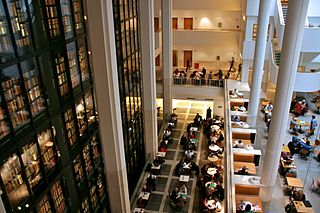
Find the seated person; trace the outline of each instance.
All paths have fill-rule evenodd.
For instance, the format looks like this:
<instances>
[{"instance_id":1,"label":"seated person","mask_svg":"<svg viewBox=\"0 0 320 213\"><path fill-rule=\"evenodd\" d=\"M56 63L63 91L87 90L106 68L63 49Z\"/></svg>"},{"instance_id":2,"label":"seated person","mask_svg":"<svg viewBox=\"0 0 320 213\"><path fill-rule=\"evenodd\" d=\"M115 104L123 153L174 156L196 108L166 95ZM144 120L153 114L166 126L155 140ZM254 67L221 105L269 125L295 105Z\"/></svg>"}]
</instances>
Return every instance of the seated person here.
<instances>
[{"instance_id":1,"label":"seated person","mask_svg":"<svg viewBox=\"0 0 320 213\"><path fill-rule=\"evenodd\" d=\"M264 109L270 111L274 110L273 109L273 106L269 101L268 105L266 105Z\"/></svg>"},{"instance_id":2,"label":"seated person","mask_svg":"<svg viewBox=\"0 0 320 213\"><path fill-rule=\"evenodd\" d=\"M147 188L148 188L152 191L154 191L156 187L156 176L154 175L149 175L147 179L147 183L146 184Z\"/></svg>"},{"instance_id":3,"label":"seated person","mask_svg":"<svg viewBox=\"0 0 320 213\"><path fill-rule=\"evenodd\" d=\"M293 191L291 197L294 201L305 201L306 199L306 197L302 190L297 190L299 191Z\"/></svg>"},{"instance_id":4,"label":"seated person","mask_svg":"<svg viewBox=\"0 0 320 213\"><path fill-rule=\"evenodd\" d=\"M200 125L202 120L202 116L201 115L200 116L198 112L193 120L195 125L195 126L199 127Z\"/></svg>"},{"instance_id":5,"label":"seated person","mask_svg":"<svg viewBox=\"0 0 320 213\"><path fill-rule=\"evenodd\" d=\"M242 175L248 175L249 174L248 171L249 170L245 165L240 169L238 170L237 174Z\"/></svg>"},{"instance_id":6,"label":"seated person","mask_svg":"<svg viewBox=\"0 0 320 213\"><path fill-rule=\"evenodd\" d=\"M240 105L238 110L242 112L246 111L246 108L242 105Z\"/></svg>"},{"instance_id":7,"label":"seated person","mask_svg":"<svg viewBox=\"0 0 320 213\"><path fill-rule=\"evenodd\" d=\"M160 165L164 163L166 161L162 158L158 157L156 157L153 162L153 165L157 166L155 165Z\"/></svg>"},{"instance_id":8,"label":"seated person","mask_svg":"<svg viewBox=\"0 0 320 213\"><path fill-rule=\"evenodd\" d=\"M281 160L286 164L291 164L293 161L293 156L292 158L291 154L284 152L281 154Z\"/></svg>"},{"instance_id":9,"label":"seated person","mask_svg":"<svg viewBox=\"0 0 320 213\"><path fill-rule=\"evenodd\" d=\"M180 197L181 195L183 199L186 199L187 191L187 187L185 183L181 185L179 189Z\"/></svg>"},{"instance_id":10,"label":"seated person","mask_svg":"<svg viewBox=\"0 0 320 213\"><path fill-rule=\"evenodd\" d=\"M231 116L231 121L236 122L240 122L240 116L234 115Z\"/></svg>"},{"instance_id":11,"label":"seated person","mask_svg":"<svg viewBox=\"0 0 320 213\"><path fill-rule=\"evenodd\" d=\"M234 141L233 149L234 148L244 148L244 144L243 144L241 139Z\"/></svg>"},{"instance_id":12,"label":"seated person","mask_svg":"<svg viewBox=\"0 0 320 213\"><path fill-rule=\"evenodd\" d=\"M251 145L253 144L247 144L246 146L245 144L245 149L248 150L253 150L255 148Z\"/></svg>"},{"instance_id":13,"label":"seated person","mask_svg":"<svg viewBox=\"0 0 320 213\"><path fill-rule=\"evenodd\" d=\"M187 158L193 159L194 157L194 151L191 149L189 149L185 151L185 154Z\"/></svg>"},{"instance_id":14,"label":"seated person","mask_svg":"<svg viewBox=\"0 0 320 213\"><path fill-rule=\"evenodd\" d=\"M185 145L186 144L188 140L186 136L184 135L183 134L180 140L180 145Z\"/></svg>"},{"instance_id":15,"label":"seated person","mask_svg":"<svg viewBox=\"0 0 320 213\"><path fill-rule=\"evenodd\" d=\"M299 128L299 127L296 122L297 118L296 117L292 117L294 118L290 121L290 133L295 134L293 133L298 132Z\"/></svg>"}]
</instances>

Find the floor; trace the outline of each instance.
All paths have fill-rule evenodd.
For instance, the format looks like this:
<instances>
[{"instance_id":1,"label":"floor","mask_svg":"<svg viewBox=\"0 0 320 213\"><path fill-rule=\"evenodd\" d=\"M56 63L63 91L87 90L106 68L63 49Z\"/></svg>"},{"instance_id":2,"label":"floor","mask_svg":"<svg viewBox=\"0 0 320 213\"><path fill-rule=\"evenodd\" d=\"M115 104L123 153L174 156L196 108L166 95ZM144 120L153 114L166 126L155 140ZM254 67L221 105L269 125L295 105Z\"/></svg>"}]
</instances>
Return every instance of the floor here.
<instances>
[{"instance_id":1,"label":"floor","mask_svg":"<svg viewBox=\"0 0 320 213\"><path fill-rule=\"evenodd\" d=\"M181 139L182 134L186 134L186 128L188 124L192 122L194 117L198 113L204 117L208 107L212 108L213 102L181 101L176 101L176 110L175 112L178 116L178 122L177 126L174 130L173 135L173 143L168 145L166 160L161 169L161 175L157 176L157 181L156 190L152 192L150 199L144 211L149 213L162 212L176 212L172 210L169 204L169 199L168 195L172 192L174 188L179 182L179 177L174 175L174 170L176 165L184 156L184 152L183 147L179 145L180 137ZM193 173L190 177L190 180L187 184L188 191L187 202L184 208L178 212L200 212L197 210L198 202L198 196L196 186L197 179ZM198 131L197 137L198 143L198 148L196 152L196 159L195 161L197 165L202 165L201 161L203 154L203 148L207 149L207 146L203 143L204 139L202 131Z\"/></svg>"},{"instance_id":2,"label":"floor","mask_svg":"<svg viewBox=\"0 0 320 213\"><path fill-rule=\"evenodd\" d=\"M185 132L187 124L191 122L196 113L200 113L204 116L207 108L213 104L209 102L198 102L178 101L176 104L176 113L178 116L178 124L173 133L174 142L169 144L166 161L161 171L161 175L157 179L157 186L156 191L152 193L151 197L147 206L145 212L155 213L156 212L174 212L169 205L169 198L168 196L178 182L178 177L173 175L175 166L184 155L182 147L179 144L179 139ZM310 187L313 178L320 176L320 170L319 163L314 159L307 160L301 159L297 153L294 157L297 168L298 177L301 178L305 186L303 190L306 195L307 200L309 200L313 206L314 213L320 212L320 195L313 192L312 193ZM284 178L278 174L276 184L271 201L263 203L263 211L271 213L280 213L285 212L284 209L285 205L289 202L289 197L285 195L284 186ZM198 199L199 195L196 189L196 178L192 177L187 185L188 189L188 200L185 208L178 212L199 212L198 205ZM263 119L263 114L261 113L257 122L257 135L255 145L255 149L261 149L263 154L266 146L267 140L266 126ZM206 162L205 158L207 148L205 143L206 141L201 131L196 137L199 141L198 151L196 153L196 162L200 167ZM306 114L306 116L300 118L309 122L311 119L312 112ZM262 154L260 165L257 169L257 174L261 175L261 168L263 164L263 156ZM292 136L288 133L284 144L288 143L291 139ZM311 143L316 137L311 137ZM317 120L320 121L320 116L317 116ZM318 129L314 132L318 133Z\"/></svg>"}]
</instances>

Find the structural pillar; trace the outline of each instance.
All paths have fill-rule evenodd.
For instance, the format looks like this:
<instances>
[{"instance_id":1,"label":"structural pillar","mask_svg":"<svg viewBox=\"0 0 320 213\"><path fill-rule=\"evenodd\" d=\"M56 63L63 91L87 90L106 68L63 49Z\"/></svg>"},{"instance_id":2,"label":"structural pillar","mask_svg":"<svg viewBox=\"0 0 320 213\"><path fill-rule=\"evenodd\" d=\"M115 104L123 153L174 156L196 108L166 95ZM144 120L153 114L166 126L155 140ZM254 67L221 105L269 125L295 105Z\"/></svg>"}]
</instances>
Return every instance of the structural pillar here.
<instances>
[{"instance_id":1,"label":"structural pillar","mask_svg":"<svg viewBox=\"0 0 320 213\"><path fill-rule=\"evenodd\" d=\"M288 128L287 123L288 125L289 110L294 88L300 53L302 40L303 38L304 26L308 8L309 0L289 0L287 19L286 22L282 48L281 58L276 87L275 100L269 135L262 170L261 179L263 187L261 188L260 195L262 201L268 201L271 199L273 190L278 172L281 149L284 142L286 132Z\"/></svg>"},{"instance_id":2,"label":"structural pillar","mask_svg":"<svg viewBox=\"0 0 320 213\"><path fill-rule=\"evenodd\" d=\"M3 193L4 192L0 190L0 212L1 212L5 213L6 211L6 210L3 203L1 196Z\"/></svg>"},{"instance_id":3,"label":"structural pillar","mask_svg":"<svg viewBox=\"0 0 320 213\"><path fill-rule=\"evenodd\" d=\"M162 0L162 10L161 14L162 18L162 44L163 78L163 113L164 119L165 121L172 112L172 74L173 76L172 67L172 0Z\"/></svg>"},{"instance_id":4,"label":"structural pillar","mask_svg":"<svg viewBox=\"0 0 320 213\"><path fill-rule=\"evenodd\" d=\"M251 87L249 107L248 111L250 118L250 122L252 126L255 126L258 112L259 108L260 98L261 86L265 57L267 37L268 25L269 21L270 9L270 5L272 0L260 0L259 11L257 39L256 40L254 57L253 68L252 80Z\"/></svg>"},{"instance_id":5,"label":"structural pillar","mask_svg":"<svg viewBox=\"0 0 320 213\"><path fill-rule=\"evenodd\" d=\"M155 58L155 46L154 41L155 37L154 32L154 1L146 0L139 0L140 18L140 29L141 44L142 65L143 79L143 94L144 100L143 102L145 137L146 158L147 160L150 154L151 161L155 158L157 151L157 125L156 102L156 81Z\"/></svg>"},{"instance_id":6,"label":"structural pillar","mask_svg":"<svg viewBox=\"0 0 320 213\"><path fill-rule=\"evenodd\" d=\"M244 82L248 82L249 78L249 74L250 62L249 60L243 59L242 62L241 78L241 81Z\"/></svg>"},{"instance_id":7,"label":"structural pillar","mask_svg":"<svg viewBox=\"0 0 320 213\"><path fill-rule=\"evenodd\" d=\"M92 53L92 65L94 69L93 76L99 116L99 125L102 150L102 156L104 161L111 212L130 212L130 204L128 186L123 135L120 102L118 78L114 27L113 6L112 1L105 1L93 1L87 4L90 42L90 46Z\"/></svg>"}]
</instances>

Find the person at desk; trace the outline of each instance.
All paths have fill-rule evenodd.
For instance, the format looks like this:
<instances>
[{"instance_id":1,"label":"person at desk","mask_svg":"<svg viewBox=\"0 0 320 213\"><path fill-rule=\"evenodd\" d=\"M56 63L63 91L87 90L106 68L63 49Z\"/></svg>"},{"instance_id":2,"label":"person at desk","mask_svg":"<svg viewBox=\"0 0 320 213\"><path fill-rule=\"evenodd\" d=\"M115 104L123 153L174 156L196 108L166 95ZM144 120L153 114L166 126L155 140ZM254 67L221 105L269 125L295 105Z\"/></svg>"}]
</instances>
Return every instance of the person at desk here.
<instances>
[{"instance_id":1,"label":"person at desk","mask_svg":"<svg viewBox=\"0 0 320 213\"><path fill-rule=\"evenodd\" d=\"M273 109L273 107L272 103L269 102L268 105L266 105L264 109L270 111L274 110Z\"/></svg>"},{"instance_id":2,"label":"person at desk","mask_svg":"<svg viewBox=\"0 0 320 213\"><path fill-rule=\"evenodd\" d=\"M295 201L305 201L306 199L306 197L302 190L297 190L299 191L294 190L292 193L291 198Z\"/></svg>"},{"instance_id":3,"label":"person at desk","mask_svg":"<svg viewBox=\"0 0 320 213\"><path fill-rule=\"evenodd\" d=\"M240 169L238 170L237 174L242 175L247 175L250 173L248 172L249 168L248 169L245 165Z\"/></svg>"},{"instance_id":4,"label":"person at desk","mask_svg":"<svg viewBox=\"0 0 320 213\"><path fill-rule=\"evenodd\" d=\"M246 108L242 105L240 105L238 109L239 111L244 112L246 111Z\"/></svg>"},{"instance_id":5,"label":"person at desk","mask_svg":"<svg viewBox=\"0 0 320 213\"><path fill-rule=\"evenodd\" d=\"M180 145L183 145L184 146L188 141L187 137L183 134L180 140Z\"/></svg>"},{"instance_id":6,"label":"person at desk","mask_svg":"<svg viewBox=\"0 0 320 213\"><path fill-rule=\"evenodd\" d=\"M310 141L308 140L307 139L306 143L302 142L299 143L301 148L300 147L300 151L299 152L301 157L305 158L309 156L310 156L311 152L312 149L313 151L314 147L310 145Z\"/></svg>"},{"instance_id":7,"label":"person at desk","mask_svg":"<svg viewBox=\"0 0 320 213\"><path fill-rule=\"evenodd\" d=\"M290 122L290 128L289 133L293 134L298 133L299 129L299 127L297 123L296 124L297 118L295 117L294 116Z\"/></svg>"},{"instance_id":8,"label":"person at desk","mask_svg":"<svg viewBox=\"0 0 320 213\"><path fill-rule=\"evenodd\" d=\"M240 122L241 120L240 121L240 116L234 115L232 116L231 117L231 121L236 122Z\"/></svg>"},{"instance_id":9,"label":"person at desk","mask_svg":"<svg viewBox=\"0 0 320 213\"><path fill-rule=\"evenodd\" d=\"M185 151L185 154L187 158L193 159L194 157L194 151L191 149L189 149Z\"/></svg>"},{"instance_id":10,"label":"person at desk","mask_svg":"<svg viewBox=\"0 0 320 213\"><path fill-rule=\"evenodd\" d=\"M156 157L153 162L154 165L162 165L165 161L163 158L157 157Z\"/></svg>"},{"instance_id":11,"label":"person at desk","mask_svg":"<svg viewBox=\"0 0 320 213\"><path fill-rule=\"evenodd\" d=\"M201 114L200 116L198 112L193 120L195 125L195 126L200 127L201 121L202 121L202 117Z\"/></svg>"},{"instance_id":12,"label":"person at desk","mask_svg":"<svg viewBox=\"0 0 320 213\"><path fill-rule=\"evenodd\" d=\"M281 154L281 160L286 164L291 164L293 161L293 156L292 158L291 154L285 152Z\"/></svg>"},{"instance_id":13,"label":"person at desk","mask_svg":"<svg viewBox=\"0 0 320 213\"><path fill-rule=\"evenodd\" d=\"M244 148L244 144L243 144L241 139L237 140L236 140L233 146L233 148Z\"/></svg>"}]
</instances>

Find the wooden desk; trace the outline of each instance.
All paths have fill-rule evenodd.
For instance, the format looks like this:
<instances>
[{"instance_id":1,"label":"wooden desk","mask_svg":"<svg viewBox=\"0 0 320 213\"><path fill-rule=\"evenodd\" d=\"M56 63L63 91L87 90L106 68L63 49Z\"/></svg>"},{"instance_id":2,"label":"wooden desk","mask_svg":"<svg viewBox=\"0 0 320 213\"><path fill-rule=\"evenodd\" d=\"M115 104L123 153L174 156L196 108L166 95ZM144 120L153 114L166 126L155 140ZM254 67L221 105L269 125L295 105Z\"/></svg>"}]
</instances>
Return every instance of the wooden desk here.
<instances>
[{"instance_id":1,"label":"wooden desk","mask_svg":"<svg viewBox=\"0 0 320 213\"><path fill-rule=\"evenodd\" d=\"M295 208L297 212L298 213L313 213L313 211L312 207L306 207L302 201L295 201L293 202L295 207Z\"/></svg>"},{"instance_id":2,"label":"wooden desk","mask_svg":"<svg viewBox=\"0 0 320 213\"><path fill-rule=\"evenodd\" d=\"M303 183L302 185L301 179L298 178L286 177L287 183L289 187L296 188L303 188Z\"/></svg>"},{"instance_id":3,"label":"wooden desk","mask_svg":"<svg viewBox=\"0 0 320 213\"><path fill-rule=\"evenodd\" d=\"M291 153L290 152L290 151L288 147L289 146L282 146L282 151L281 152Z\"/></svg>"},{"instance_id":4,"label":"wooden desk","mask_svg":"<svg viewBox=\"0 0 320 213\"><path fill-rule=\"evenodd\" d=\"M245 166L249 169L248 172L248 173L252 175L256 174L256 170L255 165L254 163L240 162L234 162L234 171L237 172L244 166Z\"/></svg>"},{"instance_id":5,"label":"wooden desk","mask_svg":"<svg viewBox=\"0 0 320 213\"><path fill-rule=\"evenodd\" d=\"M261 210L257 211L258 212L263 212L262 209L262 204L259 196L249 195L237 194L235 195L236 199L236 204L238 212L240 210L238 204L239 203L242 201L245 201L250 202L254 205L258 205Z\"/></svg>"}]
</instances>

